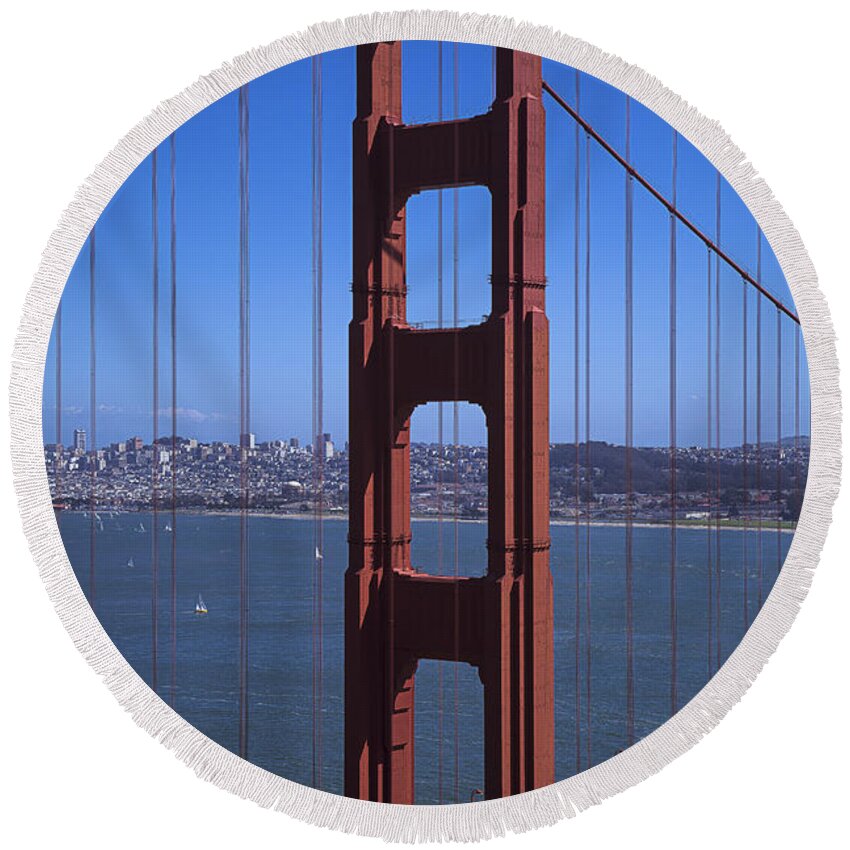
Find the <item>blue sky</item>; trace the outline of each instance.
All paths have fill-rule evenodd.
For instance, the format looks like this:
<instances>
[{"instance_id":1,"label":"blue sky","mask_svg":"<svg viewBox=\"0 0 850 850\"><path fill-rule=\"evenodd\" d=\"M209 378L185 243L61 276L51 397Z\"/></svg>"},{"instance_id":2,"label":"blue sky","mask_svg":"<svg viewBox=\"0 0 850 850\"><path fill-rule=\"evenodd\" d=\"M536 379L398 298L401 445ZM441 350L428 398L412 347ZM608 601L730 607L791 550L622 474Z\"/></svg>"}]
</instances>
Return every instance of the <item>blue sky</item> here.
<instances>
[{"instance_id":1,"label":"blue sky","mask_svg":"<svg viewBox=\"0 0 850 850\"><path fill-rule=\"evenodd\" d=\"M309 59L263 76L250 84L250 162L252 327L252 427L260 440L297 436L308 443L311 427L311 74ZM238 440L238 172L237 97L235 92L209 107L177 130L178 432L204 440ZM97 432L100 445L138 434L148 441L152 433L152 308L151 157L140 165L108 205L97 225ZM325 427L339 443L347 437L347 329L351 308L351 182L350 139L355 97L354 49L324 55L324 209ZM591 438L624 443L624 173L603 149L591 144ZM551 441L573 440L573 312L575 124L547 96L547 307L551 328ZM635 444L664 446L668 441L668 216L640 186L635 188L634 336ZM706 444L706 248L681 225L678 229L678 444ZM63 441L68 444L74 427L89 427L89 246L79 256L63 295ZM479 187L459 190L459 324L477 322L489 311L490 193ZM437 192L426 192L408 202L408 319L412 322L437 322ZM721 444L742 443L742 281L721 264ZM159 148L160 316L160 434L170 433L169 248L169 149L167 141ZM672 129L652 113L633 102L631 112L631 158L637 168L666 196L671 196ZM438 119L436 42L413 42L403 45L403 120L411 123ZM678 203L681 210L711 236L715 235L715 170L684 138L678 139ZM581 113L619 152L625 153L625 96L602 82L581 74ZM757 231L753 218L728 184L721 180L721 245L747 272L756 273ZM459 116L485 112L493 96L492 48L459 46ZM776 437L776 309L762 303L762 438ZM782 319L782 435L794 433L794 324ZM749 440L755 440L756 293L748 287ZM451 324L452 284L451 190L443 193L445 325ZM44 440L55 440L55 358L52 338L44 383ZM762 283L789 305L793 301L768 242L762 243ZM544 60L544 77L569 103L575 103L576 71ZM476 407L460 405L461 442L485 443L484 417ZM581 232L580 320L584 324L585 139L580 135ZM414 413L413 440L436 440L436 404ZM444 116L452 116L453 47L444 44ZM801 423L808 434L808 382L804 354L801 358ZM584 333L580 337L583 376Z\"/></svg>"}]
</instances>

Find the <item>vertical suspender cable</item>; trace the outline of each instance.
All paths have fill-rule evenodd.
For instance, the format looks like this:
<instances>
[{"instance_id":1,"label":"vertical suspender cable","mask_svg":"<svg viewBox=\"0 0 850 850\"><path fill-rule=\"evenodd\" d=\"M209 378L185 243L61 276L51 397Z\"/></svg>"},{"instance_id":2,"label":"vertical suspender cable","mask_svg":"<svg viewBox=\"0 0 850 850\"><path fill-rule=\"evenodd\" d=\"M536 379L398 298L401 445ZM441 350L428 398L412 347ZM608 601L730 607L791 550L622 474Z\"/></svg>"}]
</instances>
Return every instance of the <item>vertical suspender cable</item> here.
<instances>
[{"instance_id":1,"label":"vertical suspender cable","mask_svg":"<svg viewBox=\"0 0 850 850\"><path fill-rule=\"evenodd\" d=\"M453 432L454 456L454 641L454 792L455 802L461 802L459 787L459 632L460 625L459 584L459 505L460 491L459 474L460 470L459 459L460 448L459 425L459 404L457 400L459 385L459 363L458 338L455 334L453 363L454 369ZM458 126L454 124L453 157L454 165L452 259L453 311L453 327L459 327L459 191L457 187L459 176L459 149ZM459 43L453 43L453 117L456 122L459 114Z\"/></svg>"},{"instance_id":2,"label":"vertical suspender cable","mask_svg":"<svg viewBox=\"0 0 850 850\"><path fill-rule=\"evenodd\" d=\"M316 137L317 133L316 106L317 72L316 57L312 57L311 62L311 305L311 442L313 446L311 469L313 500L313 566L311 576L311 690L312 784L316 787L318 770L318 683L317 618L316 614L318 565L320 553L316 544L318 506L318 456L321 449L321 437L318 426L317 405L317 304L316 281L317 274L316 201Z\"/></svg>"},{"instance_id":3,"label":"vertical suspender cable","mask_svg":"<svg viewBox=\"0 0 850 850\"><path fill-rule=\"evenodd\" d=\"M574 373L574 494L575 500L574 523L574 574L575 596L574 627L574 647L575 735L576 773L581 771L581 633L580 558L580 488L581 484L580 463L579 406L580 393L579 376L579 327L580 235L581 228L580 213L580 126L576 121L575 126L574 198L574 315L574 349L573 353ZM576 110L580 113L580 73L575 70L575 83Z\"/></svg>"},{"instance_id":4,"label":"vertical suspender cable","mask_svg":"<svg viewBox=\"0 0 850 850\"><path fill-rule=\"evenodd\" d=\"M54 493L57 504L61 503L62 491L62 467L64 452L62 445L62 300L61 295L57 308L55 322L55 401L56 405L55 424L55 434ZM58 518L62 512L60 511L54 514Z\"/></svg>"},{"instance_id":5,"label":"vertical suspender cable","mask_svg":"<svg viewBox=\"0 0 850 850\"><path fill-rule=\"evenodd\" d=\"M801 492L800 487L800 466L799 462L800 442L800 354L801 330L798 325L794 330L794 391L795 395L794 402L794 481L795 507L791 518L796 521L800 507Z\"/></svg>"},{"instance_id":6,"label":"vertical suspender cable","mask_svg":"<svg viewBox=\"0 0 850 850\"><path fill-rule=\"evenodd\" d=\"M745 631L749 626L749 599L748 514L750 498L749 493L749 473L748 468L749 456L748 433L748 284L742 279L742 439L741 443L742 447L743 523L742 558L742 579L743 625Z\"/></svg>"},{"instance_id":7,"label":"vertical suspender cable","mask_svg":"<svg viewBox=\"0 0 850 850\"><path fill-rule=\"evenodd\" d=\"M314 487L314 617L313 676L313 716L314 730L313 781L314 787L321 787L323 770L323 630L324 485L326 452L324 437L323 359L323 68L321 55L312 58L313 86L312 122L313 126L312 161L312 227L313 283L313 350L314 354L313 375L314 418L312 427L315 434L313 461Z\"/></svg>"},{"instance_id":8,"label":"vertical suspender cable","mask_svg":"<svg viewBox=\"0 0 850 850\"><path fill-rule=\"evenodd\" d=\"M713 610L714 598L713 585L714 581L713 532L712 526L713 508L712 490L713 464L711 455L712 445L712 279L712 251L709 247L707 252L706 287L707 298L706 311L706 429L708 456L706 466L706 490L708 513L708 519L706 525L707 553L707 609L708 617L707 640L708 677L711 677L713 670L713 633L714 617Z\"/></svg>"},{"instance_id":9,"label":"vertical suspender cable","mask_svg":"<svg viewBox=\"0 0 850 850\"><path fill-rule=\"evenodd\" d=\"M590 436L590 395L591 391L590 370L591 312L591 138L586 134L585 141L585 336L585 467L587 479L586 487L585 534L585 613L584 617L585 639L585 681L586 727L585 739L586 749L586 764L588 768L592 766L591 662L592 655L591 632L591 500L592 476Z\"/></svg>"},{"instance_id":10,"label":"vertical suspender cable","mask_svg":"<svg viewBox=\"0 0 850 850\"><path fill-rule=\"evenodd\" d=\"M158 605L159 559L158 488L159 455L158 436L159 402L159 348L158 329L159 307L159 251L158 228L157 158L158 152L155 147L152 154L151 194L152 230L152 439L151 494L152 502L151 547L152 592L151 601L151 687L156 693L158 680Z\"/></svg>"},{"instance_id":11,"label":"vertical suspender cable","mask_svg":"<svg viewBox=\"0 0 850 850\"><path fill-rule=\"evenodd\" d=\"M633 635L633 413L633 204L634 187L632 173L626 173L625 220L625 443L626 512L625 533L626 563L626 690L627 712L626 736L628 746L634 744L634 658ZM631 98L627 96L625 117L626 151L626 162L631 161Z\"/></svg>"},{"instance_id":12,"label":"vertical suspender cable","mask_svg":"<svg viewBox=\"0 0 850 850\"><path fill-rule=\"evenodd\" d=\"M762 298L757 294L756 301L756 483L756 497L758 501L757 520L757 610L761 609L764 594L763 575L763 540L762 536L763 524L762 479L762 374L761 370L762 352ZM757 282L761 284L761 228L757 232Z\"/></svg>"},{"instance_id":13,"label":"vertical suspender cable","mask_svg":"<svg viewBox=\"0 0 850 850\"><path fill-rule=\"evenodd\" d=\"M782 322L780 310L776 310L776 423L777 445L777 475L776 480L777 502L776 547L776 564L777 576L782 566L782 521L783 517L782 504L782 464L784 460L784 454L782 438Z\"/></svg>"},{"instance_id":14,"label":"vertical suspender cable","mask_svg":"<svg viewBox=\"0 0 850 850\"><path fill-rule=\"evenodd\" d=\"M170 318L171 366L171 515L170 590L171 648L170 669L171 673L170 688L170 706L174 706L176 689L177 645L177 475L177 352L176 346L177 332L177 289L176 256L177 239L176 230L176 148L175 133L170 135L170 267L171 289Z\"/></svg>"},{"instance_id":15,"label":"vertical suspender cable","mask_svg":"<svg viewBox=\"0 0 850 850\"><path fill-rule=\"evenodd\" d=\"M669 218L669 430L670 452L670 627L671 653L670 686L671 715L678 710L678 686L677 673L678 669L677 604L677 508L678 498L677 475L677 227L676 216L671 212ZM672 202L675 209L677 201L678 133L673 130L672 145Z\"/></svg>"},{"instance_id":16,"label":"vertical suspender cable","mask_svg":"<svg viewBox=\"0 0 850 850\"><path fill-rule=\"evenodd\" d=\"M239 605L239 719L238 752L241 757L248 758L248 665L249 587L248 517L249 495L250 397L250 296L249 251L249 116L248 84L238 90L239 158L239 340L240 382L240 432L239 447L240 469L240 556L239 574L240 580Z\"/></svg>"},{"instance_id":17,"label":"vertical suspender cable","mask_svg":"<svg viewBox=\"0 0 850 850\"><path fill-rule=\"evenodd\" d=\"M721 541L721 418L720 410L721 364L721 262L719 254L715 254L715 423L715 446L716 450L715 475L716 531L715 562L716 569L715 590L715 610L716 626L715 633L716 669L720 669L721 663ZM721 244L721 177L718 170L716 176L716 237L718 248Z\"/></svg>"},{"instance_id":18,"label":"vertical suspender cable","mask_svg":"<svg viewBox=\"0 0 850 850\"><path fill-rule=\"evenodd\" d=\"M437 522L438 574L442 576L444 569L444 547L443 496L444 476L443 472L444 450L444 404L440 400L438 406ZM442 329L444 322L444 250L443 228L444 224L443 189L438 189L437 197L437 327ZM444 706L444 664L442 660L437 662L438 684L437 775L438 787L438 803L443 804ZM438 40L437 49L438 122L443 120L443 42ZM495 47L493 53L495 62Z\"/></svg>"},{"instance_id":19,"label":"vertical suspender cable","mask_svg":"<svg viewBox=\"0 0 850 850\"><path fill-rule=\"evenodd\" d=\"M97 417L96 340L96 224L89 235L89 280L90 286L89 299L90 347L90 445L89 449L90 469L90 487L89 570L89 603L95 611L96 597L96 495L97 435L96 431Z\"/></svg>"},{"instance_id":20,"label":"vertical suspender cable","mask_svg":"<svg viewBox=\"0 0 850 850\"><path fill-rule=\"evenodd\" d=\"M395 575L393 559L394 540L388 527L383 526L384 543L382 569L383 579L388 589L386 636L387 646L384 686L386 697L386 712L383 719L386 729L388 744L392 746L392 729L396 692L395 684L396 680ZM391 517L393 452L396 443L395 402L395 355L394 350L395 334L392 326L386 338L386 350L388 398L385 409L386 423L386 451L385 466L390 477L384 484L382 495L386 517ZM385 226L391 233L396 213L395 202L395 123L402 118L393 115L388 128L388 193ZM398 291L403 281L398 281L398 265L394 263L389 267L388 279L380 280L385 292L391 293L388 306L389 313L383 316L383 322L395 322L399 317L399 302ZM385 783L392 783L393 776L392 763L393 753L389 748L386 753L386 774ZM395 103L394 91L397 80L396 73L389 73L390 103Z\"/></svg>"}]
</instances>

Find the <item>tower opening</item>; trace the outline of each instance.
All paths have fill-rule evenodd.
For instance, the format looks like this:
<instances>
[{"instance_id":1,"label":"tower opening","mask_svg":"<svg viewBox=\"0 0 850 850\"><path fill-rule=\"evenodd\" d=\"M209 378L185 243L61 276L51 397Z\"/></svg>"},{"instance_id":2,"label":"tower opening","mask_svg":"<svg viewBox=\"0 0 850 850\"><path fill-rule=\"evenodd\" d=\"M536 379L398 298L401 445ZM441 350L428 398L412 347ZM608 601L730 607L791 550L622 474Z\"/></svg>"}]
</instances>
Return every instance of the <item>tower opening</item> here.
<instances>
[{"instance_id":1,"label":"tower opening","mask_svg":"<svg viewBox=\"0 0 850 850\"><path fill-rule=\"evenodd\" d=\"M481 799L484 786L484 690L476 668L469 664L422 659L417 666L417 689L415 701L415 800L417 804L443 804L468 802Z\"/></svg>"},{"instance_id":2,"label":"tower opening","mask_svg":"<svg viewBox=\"0 0 850 850\"><path fill-rule=\"evenodd\" d=\"M489 190L481 185L425 191L411 196L406 203L407 237L406 249L407 321L415 327L427 328L468 326L482 322L490 312L492 302L488 274L491 263L492 200Z\"/></svg>"},{"instance_id":3,"label":"tower opening","mask_svg":"<svg viewBox=\"0 0 850 850\"><path fill-rule=\"evenodd\" d=\"M411 420L411 480L410 491L412 524L411 563L417 571L433 575L482 576L487 569L486 532L488 478L486 421L481 406L465 403L457 403L457 426L455 434L455 405L451 402L434 402L416 407Z\"/></svg>"}]
</instances>

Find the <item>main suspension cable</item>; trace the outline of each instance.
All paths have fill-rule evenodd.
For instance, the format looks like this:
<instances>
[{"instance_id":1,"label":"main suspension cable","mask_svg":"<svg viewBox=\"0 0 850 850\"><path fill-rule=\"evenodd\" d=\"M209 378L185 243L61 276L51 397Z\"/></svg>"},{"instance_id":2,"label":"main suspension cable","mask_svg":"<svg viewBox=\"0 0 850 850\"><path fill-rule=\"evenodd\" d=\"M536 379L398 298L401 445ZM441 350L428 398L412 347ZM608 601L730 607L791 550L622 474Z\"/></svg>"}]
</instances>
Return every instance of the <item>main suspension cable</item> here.
<instances>
[{"instance_id":1,"label":"main suspension cable","mask_svg":"<svg viewBox=\"0 0 850 850\"><path fill-rule=\"evenodd\" d=\"M541 87L573 120L577 121L600 146L659 202L704 243L708 249L714 252L739 275L784 313L795 322L799 324L799 319L796 314L771 292L764 287L720 247L693 222L689 219L630 164L628 155L624 158L544 80Z\"/></svg>"}]
</instances>

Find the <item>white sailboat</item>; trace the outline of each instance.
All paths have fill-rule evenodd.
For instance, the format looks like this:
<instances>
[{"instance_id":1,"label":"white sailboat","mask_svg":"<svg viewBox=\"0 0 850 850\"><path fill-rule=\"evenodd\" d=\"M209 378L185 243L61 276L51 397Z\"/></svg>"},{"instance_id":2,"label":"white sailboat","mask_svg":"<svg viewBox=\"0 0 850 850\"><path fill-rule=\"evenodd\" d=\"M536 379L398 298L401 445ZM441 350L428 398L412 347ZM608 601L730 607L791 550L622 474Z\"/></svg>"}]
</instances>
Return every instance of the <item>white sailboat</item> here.
<instances>
[{"instance_id":1,"label":"white sailboat","mask_svg":"<svg viewBox=\"0 0 850 850\"><path fill-rule=\"evenodd\" d=\"M135 530L139 533L145 533L145 528L142 522L140 521L138 526Z\"/></svg>"},{"instance_id":2,"label":"white sailboat","mask_svg":"<svg viewBox=\"0 0 850 850\"><path fill-rule=\"evenodd\" d=\"M323 556L318 547L316 547L315 554L315 559L316 561L323 560Z\"/></svg>"},{"instance_id":3,"label":"white sailboat","mask_svg":"<svg viewBox=\"0 0 850 850\"><path fill-rule=\"evenodd\" d=\"M195 608L195 614L200 615L206 615L208 611L207 607L200 593L199 593Z\"/></svg>"},{"instance_id":4,"label":"white sailboat","mask_svg":"<svg viewBox=\"0 0 850 850\"><path fill-rule=\"evenodd\" d=\"M164 531L167 533L173 532L173 529L170 524L166 524Z\"/></svg>"},{"instance_id":5,"label":"white sailboat","mask_svg":"<svg viewBox=\"0 0 850 850\"><path fill-rule=\"evenodd\" d=\"M126 566L129 568L134 568L135 566L135 562L133 557L131 556L127 562Z\"/></svg>"}]
</instances>

